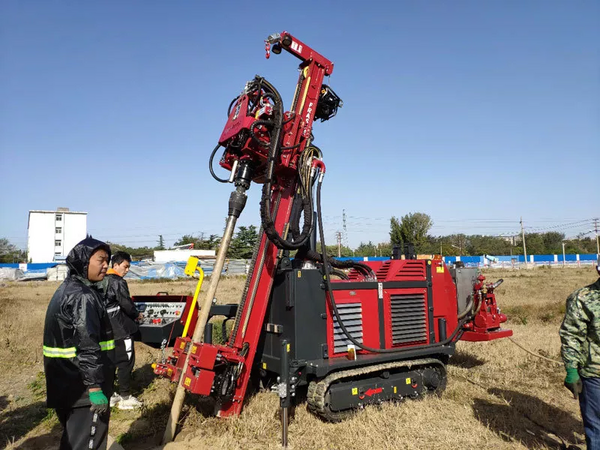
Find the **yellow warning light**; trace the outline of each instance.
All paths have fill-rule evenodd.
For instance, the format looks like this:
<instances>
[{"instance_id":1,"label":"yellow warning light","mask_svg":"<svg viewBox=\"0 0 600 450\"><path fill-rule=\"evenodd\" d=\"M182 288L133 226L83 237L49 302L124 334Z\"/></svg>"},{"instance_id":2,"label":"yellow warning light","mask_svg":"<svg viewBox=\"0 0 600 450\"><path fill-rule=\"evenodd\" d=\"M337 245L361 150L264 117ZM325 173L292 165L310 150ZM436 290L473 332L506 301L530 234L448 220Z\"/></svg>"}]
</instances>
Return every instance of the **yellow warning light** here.
<instances>
[{"instance_id":1,"label":"yellow warning light","mask_svg":"<svg viewBox=\"0 0 600 450\"><path fill-rule=\"evenodd\" d=\"M153 368L151 369L155 369L157 365L155 364L157 363L152 363L151 367Z\"/></svg>"}]
</instances>

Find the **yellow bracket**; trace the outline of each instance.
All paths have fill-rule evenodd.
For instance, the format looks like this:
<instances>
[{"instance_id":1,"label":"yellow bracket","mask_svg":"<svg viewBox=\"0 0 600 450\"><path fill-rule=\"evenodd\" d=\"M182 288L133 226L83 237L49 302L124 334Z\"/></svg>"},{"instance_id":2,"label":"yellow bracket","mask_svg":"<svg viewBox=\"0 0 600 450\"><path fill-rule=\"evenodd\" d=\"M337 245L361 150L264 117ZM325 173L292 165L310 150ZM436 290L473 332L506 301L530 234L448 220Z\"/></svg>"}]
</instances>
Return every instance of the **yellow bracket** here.
<instances>
[{"instance_id":1,"label":"yellow bracket","mask_svg":"<svg viewBox=\"0 0 600 450\"><path fill-rule=\"evenodd\" d=\"M197 270L199 274L199 279L197 285L190 307L182 335L182 337L186 337L193 314L196 307L199 294L201 290L202 282L203 284L204 273L199 263L199 258L191 256L188 261L184 270L184 273L189 276L193 276Z\"/></svg>"}]
</instances>

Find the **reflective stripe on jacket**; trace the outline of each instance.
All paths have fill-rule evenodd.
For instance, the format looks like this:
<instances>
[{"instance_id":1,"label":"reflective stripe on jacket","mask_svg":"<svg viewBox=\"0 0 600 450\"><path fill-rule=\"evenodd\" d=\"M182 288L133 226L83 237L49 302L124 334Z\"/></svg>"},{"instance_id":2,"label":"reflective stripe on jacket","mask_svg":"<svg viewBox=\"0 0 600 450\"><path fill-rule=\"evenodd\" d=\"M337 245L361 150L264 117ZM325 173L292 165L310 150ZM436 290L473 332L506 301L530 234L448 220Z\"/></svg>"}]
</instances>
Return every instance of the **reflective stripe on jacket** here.
<instances>
[{"instance_id":1,"label":"reflective stripe on jacket","mask_svg":"<svg viewBox=\"0 0 600 450\"><path fill-rule=\"evenodd\" d=\"M79 274L70 273L68 278L62 283L54 294L48 306L45 320L43 344L44 366L47 390L47 407L52 408L69 408L90 405L88 390L91 387L101 387L106 396L110 397L113 392L114 368L114 349L115 345L110 321L105 309L103 296L96 288ZM77 245L72 252L78 251ZM82 266L87 270L87 263Z\"/></svg>"}]
</instances>

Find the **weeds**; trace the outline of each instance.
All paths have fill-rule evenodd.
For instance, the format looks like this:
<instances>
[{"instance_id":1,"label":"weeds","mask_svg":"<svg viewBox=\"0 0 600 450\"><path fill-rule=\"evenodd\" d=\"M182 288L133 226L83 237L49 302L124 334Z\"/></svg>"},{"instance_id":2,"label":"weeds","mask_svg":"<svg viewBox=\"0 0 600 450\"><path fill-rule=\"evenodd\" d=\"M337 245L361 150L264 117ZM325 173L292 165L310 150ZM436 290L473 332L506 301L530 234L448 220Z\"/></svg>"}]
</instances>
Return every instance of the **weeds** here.
<instances>
[{"instance_id":1,"label":"weeds","mask_svg":"<svg viewBox=\"0 0 600 450\"><path fill-rule=\"evenodd\" d=\"M34 399L38 400L45 399L46 395L46 384L45 375L43 371L37 372L37 374L35 379L27 385L28 389L32 392Z\"/></svg>"},{"instance_id":2,"label":"weeds","mask_svg":"<svg viewBox=\"0 0 600 450\"><path fill-rule=\"evenodd\" d=\"M306 410L306 403L298 404L294 421L290 425L290 443L297 449L340 449L357 450L367 448L392 450L441 449L460 447L466 449L496 449L557 448L545 443L526 439L530 425L527 415L575 444L582 429L577 404L562 387L563 371L560 366L540 360L518 348L506 338L495 341L478 343L458 342L456 358L451 358L448 368L448 386L441 398L428 397L421 402L407 402L365 408L349 420L339 424L324 423ZM49 299L60 283L43 283L7 284L0 288L0 337L11 345L0 347L0 442L18 448L29 438L47 434L48 428L58 422L54 412L46 409L43 400L45 388L41 362L35 355L35 349L40 349L45 312ZM484 271L490 282L503 277L506 282L496 290L499 305L509 318L504 327L513 329L515 340L533 352L555 359L559 359L560 347L558 332L566 298L570 292L595 281L595 274L588 269L548 269L512 271L508 270ZM165 450L188 448L235 449L279 449L280 424L276 416L280 402L272 393L259 393L250 400L239 418L224 420L212 417L210 408L193 396L187 395L180 435L186 441L168 445ZM155 447L164 430L175 386L165 379L152 378L147 368L156 358L157 350L136 342L136 393L146 406L141 410L124 413L114 410L111 418L110 433L128 450L141 450ZM181 295L194 291L197 280L170 280L166 282L131 281L129 285L132 295L152 295L161 290ZM238 302L244 285L244 277L223 277L216 295L219 304ZM222 343L226 338L221 331L222 318L214 317L214 343ZM229 335L233 322L229 321L225 335ZM500 396L490 392L490 388L499 389ZM200 301L207 294L203 289Z\"/></svg>"}]
</instances>

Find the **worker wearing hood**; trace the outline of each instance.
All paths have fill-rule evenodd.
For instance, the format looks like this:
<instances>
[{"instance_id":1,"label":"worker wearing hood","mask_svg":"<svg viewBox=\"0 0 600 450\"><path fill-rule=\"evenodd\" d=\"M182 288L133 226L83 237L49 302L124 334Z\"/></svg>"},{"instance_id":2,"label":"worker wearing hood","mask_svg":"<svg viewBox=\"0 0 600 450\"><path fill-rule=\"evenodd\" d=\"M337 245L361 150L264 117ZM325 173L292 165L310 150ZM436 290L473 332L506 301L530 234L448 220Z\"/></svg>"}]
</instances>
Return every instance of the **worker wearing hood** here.
<instances>
[{"instance_id":1,"label":"worker wearing hood","mask_svg":"<svg viewBox=\"0 0 600 450\"><path fill-rule=\"evenodd\" d=\"M53 295L48 307L45 321L43 351L47 390L47 406L56 410L59 419L64 429L59 449L106 449L110 411L107 399L111 397L113 389L114 367L111 361L115 346L109 318L104 307L102 294L98 285L104 278L110 258L110 246L89 236L77 244L70 252L66 261L69 268L69 275Z\"/></svg>"}]
</instances>

